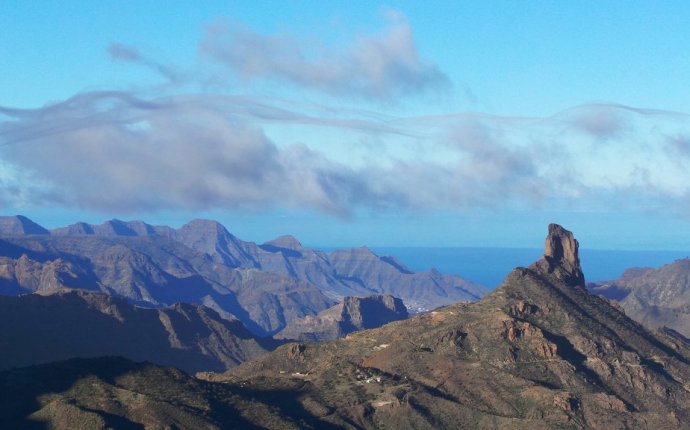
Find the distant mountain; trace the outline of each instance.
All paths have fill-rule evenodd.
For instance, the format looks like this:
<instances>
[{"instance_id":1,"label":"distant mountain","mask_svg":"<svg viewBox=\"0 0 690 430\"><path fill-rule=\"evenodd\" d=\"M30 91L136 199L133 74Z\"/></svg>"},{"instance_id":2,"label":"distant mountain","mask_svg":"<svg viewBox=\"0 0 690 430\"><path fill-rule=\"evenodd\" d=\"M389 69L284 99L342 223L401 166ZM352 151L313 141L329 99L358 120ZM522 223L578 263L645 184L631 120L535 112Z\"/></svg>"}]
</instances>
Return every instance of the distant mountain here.
<instances>
[{"instance_id":1,"label":"distant mountain","mask_svg":"<svg viewBox=\"0 0 690 430\"><path fill-rule=\"evenodd\" d=\"M195 220L180 228L172 237L198 251L208 254L217 262L238 268L253 268L274 274L304 281L316 286L330 298L337 299L346 296L381 294L390 294L401 298L410 309L419 312L459 301L475 301L486 293L486 289L457 276L443 275L434 270L420 273L414 273L392 257L379 257L366 247L325 253L304 248L298 240L290 236L284 236L260 245L240 240L231 234L221 225L212 221Z\"/></svg>"},{"instance_id":2,"label":"distant mountain","mask_svg":"<svg viewBox=\"0 0 690 430\"><path fill-rule=\"evenodd\" d=\"M550 225L543 258L528 268L515 268L499 288L476 303L456 304L372 330L359 331L334 342L288 344L261 358L244 363L223 375L203 374L206 379L225 382L237 387L249 387L256 393L279 392L296 400L290 410L304 410L337 428L502 429L603 429L620 428L641 429L684 428L690 419L690 348L679 338L663 332L653 332L626 316L606 299L587 293L578 255L578 243L569 232L558 225Z\"/></svg>"},{"instance_id":3,"label":"distant mountain","mask_svg":"<svg viewBox=\"0 0 690 430\"><path fill-rule=\"evenodd\" d=\"M286 235L260 245L242 240L231 234L219 222L208 220L194 220L176 230L163 226L152 226L141 221L126 222L118 220L112 220L98 226L81 223L51 231L56 235L135 236L163 236L171 238L195 250L211 256L215 262L234 268L257 269L266 272L308 282L316 286L330 298L335 299L351 295L392 294L401 297L409 308L418 312L459 301L475 301L487 292L484 288L457 276L443 275L434 270L416 274L392 257L379 257L366 247L336 251L328 253L316 251L306 248L294 237Z\"/></svg>"},{"instance_id":4,"label":"distant mountain","mask_svg":"<svg viewBox=\"0 0 690 430\"><path fill-rule=\"evenodd\" d=\"M49 231L25 217L20 215L15 216L10 216L0 217L0 237L22 236L27 235L46 235L51 233Z\"/></svg>"},{"instance_id":5,"label":"distant mountain","mask_svg":"<svg viewBox=\"0 0 690 430\"><path fill-rule=\"evenodd\" d=\"M656 269L648 268L635 268L626 270L620 278L612 281L588 284L588 288L594 293L618 301L628 316L650 327L655 328L666 326L671 327L685 336L690 338L690 259L681 259Z\"/></svg>"},{"instance_id":6,"label":"distant mountain","mask_svg":"<svg viewBox=\"0 0 690 430\"><path fill-rule=\"evenodd\" d=\"M284 329L275 336L279 338L308 341L315 341L334 340L358 330L369 329L379 327L390 322L405 319L409 316L406 308L401 300L389 295L376 295L364 297L345 297L336 305L324 311L313 317L309 316L293 321Z\"/></svg>"},{"instance_id":7,"label":"distant mountain","mask_svg":"<svg viewBox=\"0 0 690 430\"><path fill-rule=\"evenodd\" d=\"M90 235L110 237L117 236L150 236L160 234L165 235L174 230L164 226L152 226L142 221L123 221L114 219L99 225L93 225L81 222L64 227L51 230L49 234L60 236Z\"/></svg>"},{"instance_id":8,"label":"distant mountain","mask_svg":"<svg viewBox=\"0 0 690 430\"><path fill-rule=\"evenodd\" d=\"M92 357L119 355L135 360L145 360L177 367L188 372L225 370L263 354L278 344L271 339L260 339L251 334L240 321L223 319L214 311L203 306L187 304L177 304L166 308L152 309L138 308L121 299L102 294L78 290L62 291L47 295L30 294L18 297L0 296L0 343L4 351L0 355L0 369L26 366L77 357Z\"/></svg>"},{"instance_id":9,"label":"distant mountain","mask_svg":"<svg viewBox=\"0 0 690 430\"><path fill-rule=\"evenodd\" d=\"M134 303L150 306L164 306L179 302L199 303L211 307L224 316L235 316L257 335L276 334L294 320L314 315L334 305L341 297L389 294L399 297L414 311L420 311L459 301L472 301L482 296L486 290L457 276L443 275L436 270L415 274L391 257L379 257L366 248L325 253L304 248L295 238L285 236L261 245L240 240L215 221L195 220L178 229L162 226L153 226L140 221L111 220L100 225L80 223L49 232L41 227L8 228L0 241L0 293L15 294L59 288L78 288L98 291L126 298ZM16 225L20 217L0 217L1 225ZM24 226L36 225L21 216Z\"/></svg>"},{"instance_id":10,"label":"distant mountain","mask_svg":"<svg viewBox=\"0 0 690 430\"><path fill-rule=\"evenodd\" d=\"M160 236L140 237L55 236L28 236L7 238L0 244L0 272L0 292L7 294L19 294L36 291L49 291L56 288L77 288L102 292L127 299L133 303L145 306L165 306L180 302L203 304L214 309L224 316L238 318L257 335L266 335L279 331L292 319L313 315L335 303L311 284L257 270L237 269L214 263L209 256L195 251L172 239Z\"/></svg>"}]
</instances>

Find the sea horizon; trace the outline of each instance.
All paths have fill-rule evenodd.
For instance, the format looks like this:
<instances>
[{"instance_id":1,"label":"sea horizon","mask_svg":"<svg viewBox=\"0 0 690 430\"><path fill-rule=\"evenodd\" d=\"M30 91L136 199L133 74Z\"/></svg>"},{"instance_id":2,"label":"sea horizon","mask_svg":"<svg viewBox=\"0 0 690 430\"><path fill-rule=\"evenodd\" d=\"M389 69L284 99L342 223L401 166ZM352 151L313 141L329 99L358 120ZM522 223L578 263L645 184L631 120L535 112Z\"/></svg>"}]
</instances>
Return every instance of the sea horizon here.
<instances>
[{"instance_id":1,"label":"sea horizon","mask_svg":"<svg viewBox=\"0 0 690 430\"><path fill-rule=\"evenodd\" d=\"M534 248L458 246L454 247L412 246L406 247L398 246L366 246L379 256L393 256L413 271L418 272L435 269L442 273L457 275L492 290L498 287L506 276L516 267L527 267L542 256L544 249ZM628 250L580 248L580 258L587 283L615 280L627 269L634 267L648 267L657 268L677 260L690 257L690 250ZM310 246L310 248L327 252L339 249L347 249L352 247L342 247Z\"/></svg>"}]
</instances>

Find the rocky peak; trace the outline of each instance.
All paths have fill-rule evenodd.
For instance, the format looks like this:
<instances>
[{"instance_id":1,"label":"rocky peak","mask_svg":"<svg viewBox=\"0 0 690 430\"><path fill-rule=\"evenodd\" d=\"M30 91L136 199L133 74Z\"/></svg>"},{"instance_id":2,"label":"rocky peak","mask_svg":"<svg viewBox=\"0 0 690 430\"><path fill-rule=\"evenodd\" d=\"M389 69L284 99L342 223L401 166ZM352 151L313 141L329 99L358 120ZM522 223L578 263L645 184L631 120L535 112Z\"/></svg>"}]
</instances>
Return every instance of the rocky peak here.
<instances>
[{"instance_id":1,"label":"rocky peak","mask_svg":"<svg viewBox=\"0 0 690 430\"><path fill-rule=\"evenodd\" d=\"M203 219L195 219L184 225L177 231L182 232L189 232L199 234L207 234L218 235L229 234L223 225L216 221Z\"/></svg>"},{"instance_id":2,"label":"rocky peak","mask_svg":"<svg viewBox=\"0 0 690 430\"><path fill-rule=\"evenodd\" d=\"M96 234L104 236L138 236L137 232L132 229L127 222L117 219L113 219L103 223L95 228Z\"/></svg>"},{"instance_id":3,"label":"rocky peak","mask_svg":"<svg viewBox=\"0 0 690 430\"><path fill-rule=\"evenodd\" d=\"M157 234L154 227L140 220L133 221L129 221L124 223L127 228L132 231L139 236L149 236Z\"/></svg>"},{"instance_id":4,"label":"rocky peak","mask_svg":"<svg viewBox=\"0 0 690 430\"><path fill-rule=\"evenodd\" d=\"M65 227L56 228L51 231L51 234L58 236L63 236L86 235L94 235L95 231L92 225L82 222L77 222L79 223L72 224Z\"/></svg>"},{"instance_id":5,"label":"rocky peak","mask_svg":"<svg viewBox=\"0 0 690 430\"><path fill-rule=\"evenodd\" d=\"M299 250L303 249L302 244L294 237L290 235L283 235L271 241L266 242L264 245L266 245L278 248L294 250Z\"/></svg>"},{"instance_id":6,"label":"rocky peak","mask_svg":"<svg viewBox=\"0 0 690 430\"><path fill-rule=\"evenodd\" d=\"M545 245L544 256L531 267L540 271L555 275L559 279L571 285L584 287L585 283L584 276L581 267L578 252L579 245L572 233L561 226L557 224L550 224L548 228L548 234L545 241Z\"/></svg>"},{"instance_id":7,"label":"rocky peak","mask_svg":"<svg viewBox=\"0 0 690 430\"><path fill-rule=\"evenodd\" d=\"M339 303L315 316L309 316L292 322L282 331L276 335L277 338L316 341L333 340L345 336L350 333L358 330L375 328L391 322L406 319L410 316L402 300L388 294L361 297L351 296L344 297Z\"/></svg>"},{"instance_id":8,"label":"rocky peak","mask_svg":"<svg viewBox=\"0 0 690 430\"><path fill-rule=\"evenodd\" d=\"M51 233L41 226L29 219L21 215L15 216L4 216L0 217L0 236L10 237L11 236L17 236L32 235L36 234L41 235L47 235Z\"/></svg>"}]
</instances>

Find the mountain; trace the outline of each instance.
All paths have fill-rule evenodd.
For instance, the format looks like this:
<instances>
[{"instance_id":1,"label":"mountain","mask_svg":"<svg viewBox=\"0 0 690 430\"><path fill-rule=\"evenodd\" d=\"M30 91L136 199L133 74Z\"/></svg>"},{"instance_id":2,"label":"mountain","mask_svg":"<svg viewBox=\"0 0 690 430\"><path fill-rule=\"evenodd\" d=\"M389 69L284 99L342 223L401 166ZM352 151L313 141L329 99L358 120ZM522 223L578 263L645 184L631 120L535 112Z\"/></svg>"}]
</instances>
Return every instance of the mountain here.
<instances>
[{"instance_id":1,"label":"mountain","mask_svg":"<svg viewBox=\"0 0 690 430\"><path fill-rule=\"evenodd\" d=\"M588 294L579 261L578 243L568 230L550 224L543 257L530 267L515 268L498 289L474 303L460 303L371 330L358 331L332 343L290 343L263 357L245 363L224 374L204 374L199 376L264 393L273 392L288 393L300 408L332 426L346 428L587 429L633 428L638 429L680 428L690 421L690 349L683 340L664 331L653 332L631 319L604 298Z\"/></svg>"},{"instance_id":2,"label":"mountain","mask_svg":"<svg viewBox=\"0 0 690 430\"><path fill-rule=\"evenodd\" d=\"M153 226L141 221L125 221L114 219L98 225L93 225L81 222L64 227L54 229L50 231L50 234L58 236L90 235L110 237L117 236L150 236L159 234L168 235L173 229L163 226Z\"/></svg>"},{"instance_id":3,"label":"mountain","mask_svg":"<svg viewBox=\"0 0 690 430\"><path fill-rule=\"evenodd\" d=\"M314 317L309 316L292 322L274 337L278 338L312 341L334 340L357 330L369 329L379 327L390 322L408 318L408 312L402 300L389 295L377 295L364 297L345 297L336 305L320 313Z\"/></svg>"},{"instance_id":4,"label":"mountain","mask_svg":"<svg viewBox=\"0 0 690 430\"><path fill-rule=\"evenodd\" d=\"M203 304L214 309L224 316L237 318L257 335L266 335L279 331L291 320L314 314L333 305L335 300L328 298L316 287L308 283L252 269L236 269L214 262L208 255L195 251L171 238L160 236L47 236L10 237L0 241L0 292L4 294L18 294L62 288L74 288L98 291L120 297L143 306L165 306L180 302Z\"/></svg>"},{"instance_id":5,"label":"mountain","mask_svg":"<svg viewBox=\"0 0 690 430\"><path fill-rule=\"evenodd\" d=\"M102 294L79 290L55 292L49 295L28 294L18 297L0 296L0 344L4 347L0 358L0 369L19 367L76 357L92 357L119 355L135 360L145 360L177 367L188 372L226 370L244 361L260 356L278 345L271 339L260 339L251 334L240 322L223 319L215 311L200 305L177 304L167 308L149 309L136 307L121 299Z\"/></svg>"},{"instance_id":6,"label":"mountain","mask_svg":"<svg viewBox=\"0 0 690 430\"><path fill-rule=\"evenodd\" d=\"M690 259L681 259L656 269L648 268L635 268L626 270L620 278L612 281L589 284L588 288L595 293L611 299L617 300L628 316L652 328L667 326L676 330L685 336L690 338Z\"/></svg>"},{"instance_id":7,"label":"mountain","mask_svg":"<svg viewBox=\"0 0 690 430\"><path fill-rule=\"evenodd\" d=\"M46 235L51 233L49 231L25 217L20 215L15 216L4 216L0 217L0 237L20 236L29 235Z\"/></svg>"},{"instance_id":8,"label":"mountain","mask_svg":"<svg viewBox=\"0 0 690 430\"><path fill-rule=\"evenodd\" d=\"M401 298L409 308L419 312L459 301L475 301L487 292L484 288L457 276L443 275L436 270L414 273L392 257L379 257L366 247L327 253L304 248L298 240L290 236L283 236L260 245L243 241L232 235L221 225L213 221L195 220L177 230L172 237L195 250L208 254L217 262L238 268L258 269L262 271L307 282L318 287L326 296L335 300L345 296L388 294Z\"/></svg>"},{"instance_id":9,"label":"mountain","mask_svg":"<svg viewBox=\"0 0 690 430\"><path fill-rule=\"evenodd\" d=\"M36 228L8 229L0 241L0 294L16 294L60 288L77 288L98 291L125 298L136 304L148 306L164 306L179 302L204 304L216 310L223 316L236 317L257 335L273 335L293 321L316 314L336 304L341 297L389 294L401 298L409 309L419 312L458 301L474 301L486 293L484 288L456 276L444 275L434 270L416 274L391 257L379 257L366 248L336 251L329 253L304 248L294 237L284 236L260 245L240 240L215 221L195 220L177 229L164 226L153 226L140 221L111 220L99 225L79 223L40 234L26 234L21 231L40 231ZM6 225L15 225L20 217L0 218ZM22 217L26 225L35 224Z\"/></svg>"}]
</instances>

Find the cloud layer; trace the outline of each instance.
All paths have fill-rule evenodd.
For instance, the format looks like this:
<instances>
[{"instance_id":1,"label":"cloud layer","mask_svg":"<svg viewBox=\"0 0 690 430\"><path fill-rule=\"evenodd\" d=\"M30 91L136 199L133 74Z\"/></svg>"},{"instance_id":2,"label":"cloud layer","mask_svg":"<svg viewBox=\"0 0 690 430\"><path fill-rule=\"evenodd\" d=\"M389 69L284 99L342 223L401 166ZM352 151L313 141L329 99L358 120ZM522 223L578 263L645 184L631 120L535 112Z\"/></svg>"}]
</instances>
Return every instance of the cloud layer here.
<instances>
[{"instance_id":1,"label":"cloud layer","mask_svg":"<svg viewBox=\"0 0 690 430\"><path fill-rule=\"evenodd\" d=\"M467 114L430 118L391 119L330 108L321 116L246 97L195 95L148 99L121 92L84 93L64 102L33 110L0 108L1 200L16 204L59 204L103 212L140 213L166 209L206 210L213 209L256 210L270 208L309 208L345 217L358 209L455 210L467 211L479 207L539 207L600 208L657 204L661 200L682 202L690 186L690 174L678 160L689 157L687 119L679 114L647 112L614 105L582 106L549 118L507 118ZM411 156L377 150L376 146L352 147L370 155L370 162L356 165L339 159L318 141L323 129L346 135L375 136L382 145L394 146L405 139L413 141L422 149ZM310 131L302 143L277 142L268 137L270 129L296 124ZM605 127L595 120L603 114Z\"/></svg>"}]
</instances>

